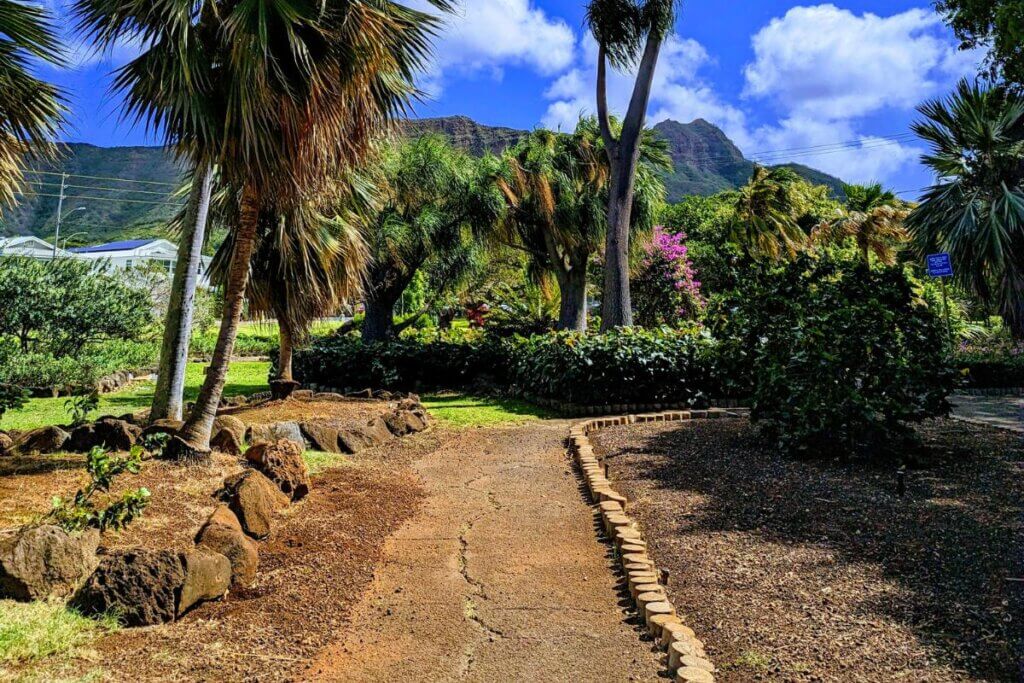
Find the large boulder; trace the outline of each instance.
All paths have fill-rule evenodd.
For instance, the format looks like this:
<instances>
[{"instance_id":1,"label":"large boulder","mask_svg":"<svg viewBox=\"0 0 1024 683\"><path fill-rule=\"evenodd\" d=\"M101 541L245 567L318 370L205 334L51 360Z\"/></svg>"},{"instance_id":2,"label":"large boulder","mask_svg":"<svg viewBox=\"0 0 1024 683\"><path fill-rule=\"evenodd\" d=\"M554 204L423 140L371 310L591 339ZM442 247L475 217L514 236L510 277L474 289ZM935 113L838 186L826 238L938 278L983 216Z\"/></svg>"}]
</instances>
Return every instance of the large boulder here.
<instances>
[{"instance_id":1,"label":"large boulder","mask_svg":"<svg viewBox=\"0 0 1024 683\"><path fill-rule=\"evenodd\" d=\"M10 454L25 455L36 453L54 453L63 450L70 438L69 433L56 426L47 426L27 432L14 441L9 450Z\"/></svg>"},{"instance_id":2,"label":"large boulder","mask_svg":"<svg viewBox=\"0 0 1024 683\"><path fill-rule=\"evenodd\" d=\"M290 501L275 484L260 472L255 470L247 470L225 480L222 499L226 501L237 517L243 530L249 535L258 539L266 538L270 534L275 513L287 506Z\"/></svg>"},{"instance_id":3,"label":"large boulder","mask_svg":"<svg viewBox=\"0 0 1024 683\"><path fill-rule=\"evenodd\" d=\"M127 626L155 625L175 620L177 613L177 599L185 580L184 567L180 556L176 552L132 549L105 558L73 599L72 606L89 615L113 612Z\"/></svg>"},{"instance_id":4,"label":"large boulder","mask_svg":"<svg viewBox=\"0 0 1024 683\"><path fill-rule=\"evenodd\" d=\"M427 425L424 419L411 410L394 410L384 415L383 419L389 430L396 436L403 436L410 433L421 431L426 428Z\"/></svg>"},{"instance_id":5,"label":"large boulder","mask_svg":"<svg viewBox=\"0 0 1024 683\"><path fill-rule=\"evenodd\" d=\"M231 415L220 415L215 418L211 434L215 435L223 430L229 430L234 436L239 445L244 444L246 433L246 424L240 419Z\"/></svg>"},{"instance_id":6,"label":"large boulder","mask_svg":"<svg viewBox=\"0 0 1024 683\"><path fill-rule=\"evenodd\" d=\"M305 422L300 425L303 433L314 449L326 452L335 453L341 453L342 451L339 445L339 431L337 427L329 423L317 422Z\"/></svg>"},{"instance_id":7,"label":"large boulder","mask_svg":"<svg viewBox=\"0 0 1024 683\"><path fill-rule=\"evenodd\" d=\"M245 453L246 459L269 479L276 484L281 491L292 500L298 500L306 496L309 490L309 473L303 457L303 448L291 440L281 440L273 443L259 443L252 446Z\"/></svg>"},{"instance_id":8,"label":"large boulder","mask_svg":"<svg viewBox=\"0 0 1024 683\"><path fill-rule=\"evenodd\" d=\"M242 445L234 432L228 429L220 429L210 441L210 446L212 450L235 456L241 455L242 451Z\"/></svg>"},{"instance_id":9,"label":"large boulder","mask_svg":"<svg viewBox=\"0 0 1024 683\"><path fill-rule=\"evenodd\" d=\"M142 429L141 436L143 438L157 434L166 434L170 436L176 435L185 422L181 420L165 419L159 419L154 421Z\"/></svg>"},{"instance_id":10,"label":"large boulder","mask_svg":"<svg viewBox=\"0 0 1024 683\"><path fill-rule=\"evenodd\" d=\"M373 445L379 445L390 441L394 436L384 419L377 417L368 421L366 425L359 430L369 438Z\"/></svg>"},{"instance_id":11,"label":"large boulder","mask_svg":"<svg viewBox=\"0 0 1024 683\"><path fill-rule=\"evenodd\" d=\"M180 617L192 607L204 601L219 599L226 593L231 583L232 575L232 566L228 557L219 552L201 546L181 555L184 572L184 579L177 607L177 616Z\"/></svg>"},{"instance_id":12,"label":"large boulder","mask_svg":"<svg viewBox=\"0 0 1024 683\"><path fill-rule=\"evenodd\" d=\"M248 439L250 444L263 443L271 443L282 440L288 440L298 443L300 447L305 448L305 441L300 427L297 422L286 421L269 424L254 424L249 428Z\"/></svg>"},{"instance_id":13,"label":"large boulder","mask_svg":"<svg viewBox=\"0 0 1024 683\"><path fill-rule=\"evenodd\" d=\"M108 416L102 418L91 424L83 425L75 429L69 440L69 444L76 452L87 452L96 446L115 451L128 451L142 439L143 429L137 425L117 418Z\"/></svg>"},{"instance_id":14,"label":"large boulder","mask_svg":"<svg viewBox=\"0 0 1024 683\"><path fill-rule=\"evenodd\" d=\"M75 592L95 569L99 561L96 553L100 537L98 530L89 529L79 534L71 534L56 526L44 525L22 529L16 534L0 540L0 596L24 601L44 599L52 597L64 598Z\"/></svg>"},{"instance_id":15,"label":"large boulder","mask_svg":"<svg viewBox=\"0 0 1024 683\"><path fill-rule=\"evenodd\" d=\"M95 426L93 423L87 423L74 428L70 433L68 441L65 445L67 449L74 452L83 453L89 451L97 442Z\"/></svg>"},{"instance_id":16,"label":"large boulder","mask_svg":"<svg viewBox=\"0 0 1024 683\"><path fill-rule=\"evenodd\" d=\"M244 587L251 586L255 579L259 561L257 544L245 534L237 517L227 505L219 505L198 533L195 540L197 547L205 548L223 555L229 560L231 571L231 585Z\"/></svg>"},{"instance_id":17,"label":"large boulder","mask_svg":"<svg viewBox=\"0 0 1024 683\"><path fill-rule=\"evenodd\" d=\"M4 455L11 447L13 444L13 440L11 436L6 433L0 432L0 456Z\"/></svg>"}]
</instances>

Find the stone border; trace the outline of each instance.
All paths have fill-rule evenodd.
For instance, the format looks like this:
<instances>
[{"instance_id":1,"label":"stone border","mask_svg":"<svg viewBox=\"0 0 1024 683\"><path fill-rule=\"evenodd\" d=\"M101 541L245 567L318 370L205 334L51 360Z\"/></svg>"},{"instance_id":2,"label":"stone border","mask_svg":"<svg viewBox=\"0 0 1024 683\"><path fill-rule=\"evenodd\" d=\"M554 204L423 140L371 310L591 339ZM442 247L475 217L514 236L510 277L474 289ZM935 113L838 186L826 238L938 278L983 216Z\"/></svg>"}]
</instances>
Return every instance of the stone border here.
<instances>
[{"instance_id":1,"label":"stone border","mask_svg":"<svg viewBox=\"0 0 1024 683\"><path fill-rule=\"evenodd\" d=\"M570 455L574 457L591 498L597 504L605 534L616 550L629 591L638 613L658 647L667 651L669 668L677 683L714 683L715 665L707 659L703 644L669 601L664 589L665 580L647 553L647 544L636 522L626 514L627 499L613 488L607 477L607 466L595 454L589 439L590 434L609 426L700 419L712 419L741 416L741 412L713 408L706 410L686 410L622 415L578 422L571 427L568 441Z\"/></svg>"},{"instance_id":2,"label":"stone border","mask_svg":"<svg viewBox=\"0 0 1024 683\"><path fill-rule=\"evenodd\" d=\"M526 401L571 417L594 416L613 416L625 414L653 413L664 411L685 411L693 409L694 401L670 401L642 404L614 404L592 405L579 404L541 397L526 393L521 396ZM738 409L745 404L749 404L749 400L730 398L712 398L699 402L709 408L715 408Z\"/></svg>"},{"instance_id":3,"label":"stone border","mask_svg":"<svg viewBox=\"0 0 1024 683\"><path fill-rule=\"evenodd\" d=\"M1024 396L1024 387L989 387L985 388L971 387L964 387L955 390L952 394L960 394L974 396Z\"/></svg>"}]
</instances>

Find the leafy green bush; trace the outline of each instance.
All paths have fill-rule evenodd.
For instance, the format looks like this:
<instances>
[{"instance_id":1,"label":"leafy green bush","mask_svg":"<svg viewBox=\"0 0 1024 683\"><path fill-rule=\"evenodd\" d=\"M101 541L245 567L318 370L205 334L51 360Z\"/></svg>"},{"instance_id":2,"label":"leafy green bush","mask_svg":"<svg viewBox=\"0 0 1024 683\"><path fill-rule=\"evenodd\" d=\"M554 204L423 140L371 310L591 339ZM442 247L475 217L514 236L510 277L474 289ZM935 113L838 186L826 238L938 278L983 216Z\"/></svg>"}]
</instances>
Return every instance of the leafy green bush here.
<instances>
[{"instance_id":1,"label":"leafy green bush","mask_svg":"<svg viewBox=\"0 0 1024 683\"><path fill-rule=\"evenodd\" d=\"M1007 388L1024 386L1024 343L1016 342L1004 337L997 339L986 339L973 343L962 343L955 354L954 363L968 386L976 388Z\"/></svg>"},{"instance_id":2,"label":"leafy green bush","mask_svg":"<svg viewBox=\"0 0 1024 683\"><path fill-rule=\"evenodd\" d=\"M354 336L320 338L296 354L292 367L297 380L353 390L368 387L407 391L466 388L483 384L544 397L583 404L634 403L699 400L718 387L714 371L715 343L705 335L667 330L628 330L599 335L582 335L575 333L551 333L527 338L486 336L459 342L401 339L366 345Z\"/></svg>"},{"instance_id":3,"label":"leafy green bush","mask_svg":"<svg viewBox=\"0 0 1024 683\"><path fill-rule=\"evenodd\" d=\"M5 353L0 349L0 381L24 388L71 387L80 390L91 390L98 380L117 371L125 370L136 371L153 367L157 358L157 347L155 342L141 342L126 340L109 340L89 345L74 356L56 357L49 353L40 352L20 353Z\"/></svg>"},{"instance_id":4,"label":"leafy green bush","mask_svg":"<svg viewBox=\"0 0 1024 683\"><path fill-rule=\"evenodd\" d=\"M132 448L130 455L123 458L113 458L100 447L93 448L87 455L86 469L90 479L85 488L79 489L71 499L54 497L48 519L70 532L92 527L102 531L123 529L142 513L149 503L150 492L144 487L123 492L119 498L110 502L104 507L98 507L93 499L96 493L108 493L116 478L125 472L135 474L140 471L142 448L137 446Z\"/></svg>"},{"instance_id":5,"label":"leafy green bush","mask_svg":"<svg viewBox=\"0 0 1024 683\"><path fill-rule=\"evenodd\" d=\"M0 383L0 422L2 422L3 415L9 410L15 410L22 407L26 403L25 395L25 391L20 387L10 384Z\"/></svg>"},{"instance_id":6,"label":"leafy green bush","mask_svg":"<svg viewBox=\"0 0 1024 683\"><path fill-rule=\"evenodd\" d=\"M726 376L741 386L750 377L753 394L752 418L760 424L765 435L787 452L808 457L862 452L867 448L891 454L906 444L911 434L908 423L943 414L948 408L945 398L954 386L954 374L945 361L943 321L922 300L918 284L900 269L869 270L858 264L831 258L801 257L789 265L759 268L724 306L712 322L723 340L723 363Z\"/></svg>"}]
</instances>

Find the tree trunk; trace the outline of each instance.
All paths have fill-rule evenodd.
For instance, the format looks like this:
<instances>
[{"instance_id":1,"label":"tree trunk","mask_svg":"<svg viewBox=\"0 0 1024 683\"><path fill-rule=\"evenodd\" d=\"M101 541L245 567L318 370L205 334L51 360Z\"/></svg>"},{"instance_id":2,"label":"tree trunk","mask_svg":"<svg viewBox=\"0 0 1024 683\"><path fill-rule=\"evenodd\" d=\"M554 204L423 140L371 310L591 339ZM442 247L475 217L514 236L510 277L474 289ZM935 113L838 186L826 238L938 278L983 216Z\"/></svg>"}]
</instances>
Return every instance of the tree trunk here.
<instances>
[{"instance_id":1,"label":"tree trunk","mask_svg":"<svg viewBox=\"0 0 1024 683\"><path fill-rule=\"evenodd\" d=\"M558 324L557 329L562 330L572 330L580 332L586 332L587 326L586 266L586 259L581 263L575 263L571 269L566 271L558 270L557 277L561 300Z\"/></svg>"},{"instance_id":2,"label":"tree trunk","mask_svg":"<svg viewBox=\"0 0 1024 683\"><path fill-rule=\"evenodd\" d=\"M278 317L279 331L279 357L277 377L278 380L293 381L292 359L293 361L294 342L293 335L289 325L282 319Z\"/></svg>"},{"instance_id":3,"label":"tree trunk","mask_svg":"<svg viewBox=\"0 0 1024 683\"><path fill-rule=\"evenodd\" d=\"M167 452L170 457L187 462L207 462L210 454L209 444L213 422L216 416L225 382L242 313L259 218L259 203L248 187L244 192L241 202L241 213L229 266L222 321L212 359L195 405L179 434L168 445Z\"/></svg>"},{"instance_id":4,"label":"tree trunk","mask_svg":"<svg viewBox=\"0 0 1024 683\"><path fill-rule=\"evenodd\" d=\"M364 343L369 343L387 340L395 336L394 318L394 309L400 294L394 295L389 289L382 292L377 292L367 299L366 304L365 316L361 331L361 338Z\"/></svg>"},{"instance_id":5,"label":"tree trunk","mask_svg":"<svg viewBox=\"0 0 1024 683\"><path fill-rule=\"evenodd\" d=\"M602 331L631 325L633 320L629 278L629 238L636 172L640 154L640 141L645 123L651 88L663 37L651 31L647 37L643 56L638 69L630 102L619 139L608 149L611 172L605 258L605 274L602 305ZM607 118L607 107L605 73L605 56L603 50L599 53L598 94L599 117L602 121L602 135L608 140L611 136Z\"/></svg>"},{"instance_id":6,"label":"tree trunk","mask_svg":"<svg viewBox=\"0 0 1024 683\"><path fill-rule=\"evenodd\" d=\"M212 170L208 165L195 168L193 181L179 243L161 349L156 386L149 420L166 419L180 420L182 416L183 399L196 291L198 286L202 247L204 242L213 178Z\"/></svg>"}]
</instances>

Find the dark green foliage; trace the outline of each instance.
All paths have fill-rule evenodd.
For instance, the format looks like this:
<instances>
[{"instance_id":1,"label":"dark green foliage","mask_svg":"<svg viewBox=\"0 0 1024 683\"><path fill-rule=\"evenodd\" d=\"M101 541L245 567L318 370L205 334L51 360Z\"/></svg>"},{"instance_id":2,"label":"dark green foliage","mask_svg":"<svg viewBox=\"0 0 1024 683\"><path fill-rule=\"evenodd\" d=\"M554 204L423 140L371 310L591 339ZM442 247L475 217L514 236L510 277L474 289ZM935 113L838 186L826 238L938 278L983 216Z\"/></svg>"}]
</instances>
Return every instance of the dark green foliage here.
<instances>
[{"instance_id":1,"label":"dark green foliage","mask_svg":"<svg viewBox=\"0 0 1024 683\"><path fill-rule=\"evenodd\" d=\"M736 391L753 391L752 418L760 424L765 435L785 451L804 457L870 453L896 454L910 436L908 423L943 414L948 408L945 398L954 385L954 374L945 361L942 320L921 299L915 282L899 268L868 270L859 263L802 255L789 265L757 268L730 301L722 303L711 323L725 341L722 355L723 371Z\"/></svg>"},{"instance_id":2,"label":"dark green foliage","mask_svg":"<svg viewBox=\"0 0 1024 683\"><path fill-rule=\"evenodd\" d=\"M714 342L707 337L671 330L625 330L598 335L583 335L576 333L551 333L529 337L498 338L492 335L456 343L439 341L426 343L404 338L376 344L365 344L351 336L321 338L295 355L294 370L296 379L344 389L381 388L408 390L460 389L483 385L581 404L646 403L661 401L698 401L716 393Z\"/></svg>"},{"instance_id":3,"label":"dark green foliage","mask_svg":"<svg viewBox=\"0 0 1024 683\"><path fill-rule=\"evenodd\" d=\"M939 0L936 4L937 10L942 13L960 40L962 49L972 49L983 48L988 50L987 63L992 76L1003 80L1019 89L1024 87L1024 0Z\"/></svg>"},{"instance_id":4,"label":"dark green foliage","mask_svg":"<svg viewBox=\"0 0 1024 683\"><path fill-rule=\"evenodd\" d=\"M15 410L22 407L25 403L25 391L20 387L10 384L0 383L0 421L2 421L3 415L9 410Z\"/></svg>"},{"instance_id":5,"label":"dark green foliage","mask_svg":"<svg viewBox=\"0 0 1024 683\"><path fill-rule=\"evenodd\" d=\"M123 473L136 474L140 471L142 448L137 446L133 448L128 457L113 458L100 447L93 448L87 455L86 469L90 479L85 488L79 489L71 499L53 498L53 507L47 518L70 532L92 527L102 531L123 529L142 513L149 502L150 492L144 487L123 492L120 497L111 501L104 507L98 507L93 497L98 493L108 494L116 478Z\"/></svg>"}]
</instances>

